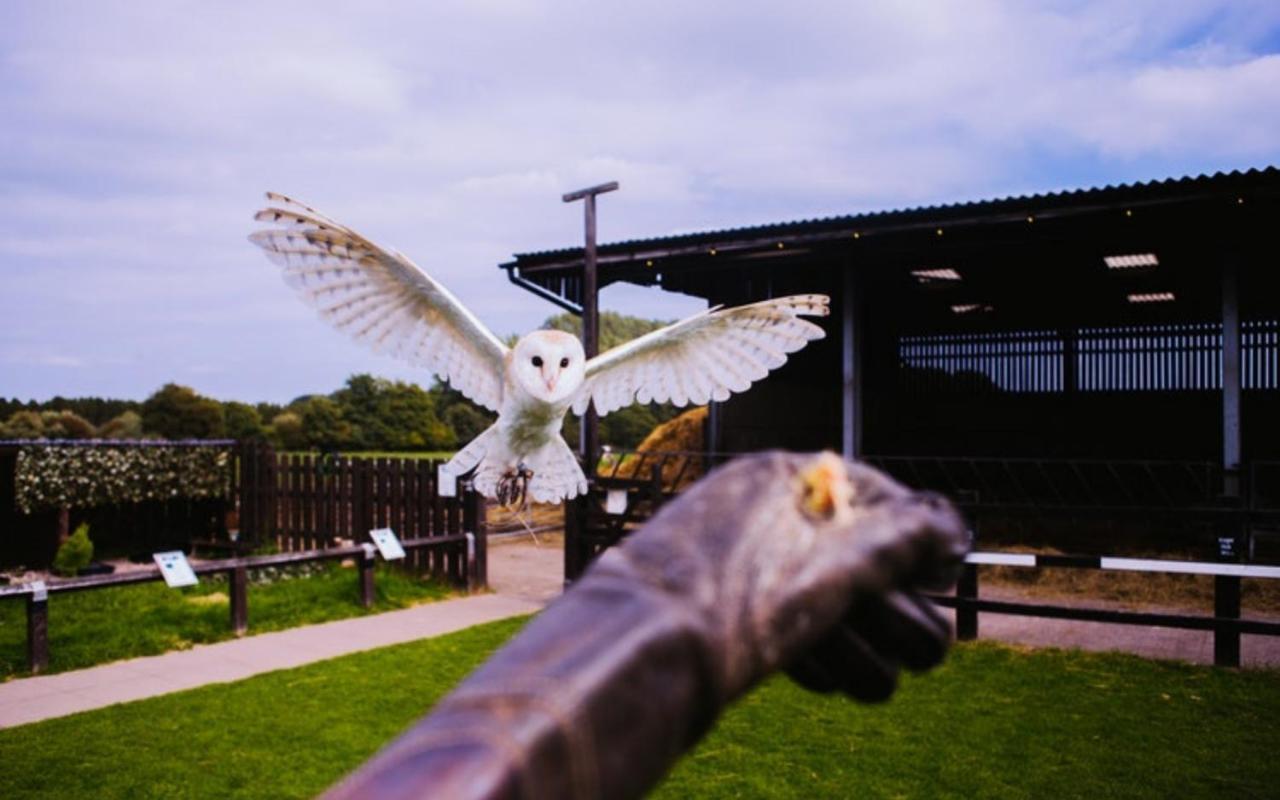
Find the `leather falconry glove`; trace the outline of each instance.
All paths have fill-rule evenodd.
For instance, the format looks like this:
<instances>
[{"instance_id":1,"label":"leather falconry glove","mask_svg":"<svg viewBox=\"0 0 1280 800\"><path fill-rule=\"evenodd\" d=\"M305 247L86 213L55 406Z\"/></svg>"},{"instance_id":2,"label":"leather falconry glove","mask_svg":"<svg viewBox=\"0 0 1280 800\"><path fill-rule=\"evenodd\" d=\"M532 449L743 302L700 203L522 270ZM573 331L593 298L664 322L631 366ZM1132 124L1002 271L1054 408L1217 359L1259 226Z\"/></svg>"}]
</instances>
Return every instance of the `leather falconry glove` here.
<instances>
[{"instance_id":1,"label":"leather falconry glove","mask_svg":"<svg viewBox=\"0 0 1280 800\"><path fill-rule=\"evenodd\" d=\"M863 700L884 700L893 690L898 668L923 669L940 662L949 641L949 626L916 590L944 590L954 582L968 546L965 525L950 504L937 496L909 491L871 468L843 461L832 454L806 455L772 452L743 457L716 470L668 505L621 545L603 554L578 582L437 705L434 711L334 789L329 797L570 798L626 798L642 796L709 729L724 707L779 668L810 689L842 692Z\"/></svg>"}]
</instances>

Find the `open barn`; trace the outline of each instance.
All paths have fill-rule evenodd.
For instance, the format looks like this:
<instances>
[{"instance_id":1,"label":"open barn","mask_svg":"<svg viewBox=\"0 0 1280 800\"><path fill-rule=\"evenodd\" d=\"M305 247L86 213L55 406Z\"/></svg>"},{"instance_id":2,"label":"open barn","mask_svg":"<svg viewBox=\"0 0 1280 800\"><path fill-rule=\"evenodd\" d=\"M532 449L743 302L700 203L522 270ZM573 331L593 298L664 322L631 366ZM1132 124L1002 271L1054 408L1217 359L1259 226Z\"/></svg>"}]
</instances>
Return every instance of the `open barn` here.
<instances>
[{"instance_id":1,"label":"open barn","mask_svg":"<svg viewBox=\"0 0 1280 800\"><path fill-rule=\"evenodd\" d=\"M712 407L705 449L722 452L829 448L879 464L905 480L947 492L986 512L1022 509L1186 516L1186 510L1280 508L1280 350L1280 286L1274 234L1280 214L1280 170L1270 168L601 244L597 251L599 287L622 281L703 297L711 305L737 305L794 293L826 293L833 299L827 334L749 392ZM520 254L503 266L511 281L578 314L584 307L584 247ZM1227 556L1243 555L1266 526L1256 524L1218 516L1209 523Z\"/></svg>"}]
</instances>

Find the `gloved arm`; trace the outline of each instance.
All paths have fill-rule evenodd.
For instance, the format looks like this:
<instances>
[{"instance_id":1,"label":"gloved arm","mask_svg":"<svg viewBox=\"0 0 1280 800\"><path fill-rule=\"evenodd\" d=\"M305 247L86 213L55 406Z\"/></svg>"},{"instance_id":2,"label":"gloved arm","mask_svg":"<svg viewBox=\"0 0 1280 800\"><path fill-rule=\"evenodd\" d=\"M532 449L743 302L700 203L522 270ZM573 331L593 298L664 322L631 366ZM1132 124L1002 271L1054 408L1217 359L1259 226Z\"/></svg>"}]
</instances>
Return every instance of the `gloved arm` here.
<instances>
[{"instance_id":1,"label":"gloved arm","mask_svg":"<svg viewBox=\"0 0 1280 800\"><path fill-rule=\"evenodd\" d=\"M786 669L801 684L822 691L841 690L861 699L883 699L892 691L898 666L921 669L940 661L949 640L948 625L913 590L945 588L953 582L967 546L962 521L946 500L908 491L871 469L830 456L774 453L743 457L717 470L667 506L622 545L604 553L578 582L440 703L428 716L332 791L330 797L625 798L643 795L705 733L725 706L777 669Z\"/></svg>"}]
</instances>

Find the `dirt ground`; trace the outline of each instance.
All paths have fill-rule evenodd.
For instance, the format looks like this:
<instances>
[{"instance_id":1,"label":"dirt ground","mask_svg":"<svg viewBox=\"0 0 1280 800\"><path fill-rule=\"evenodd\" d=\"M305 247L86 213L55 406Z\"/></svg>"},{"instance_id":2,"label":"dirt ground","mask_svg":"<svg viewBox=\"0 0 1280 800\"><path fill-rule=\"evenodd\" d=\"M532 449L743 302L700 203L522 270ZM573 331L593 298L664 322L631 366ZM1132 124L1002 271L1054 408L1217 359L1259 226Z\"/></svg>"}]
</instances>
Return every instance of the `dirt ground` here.
<instances>
[{"instance_id":1,"label":"dirt ground","mask_svg":"<svg viewBox=\"0 0 1280 800\"><path fill-rule=\"evenodd\" d=\"M1123 651L1147 657L1211 664L1213 660L1213 638L1211 632L1020 617L983 613L980 618L979 637L1034 647L1077 648L1094 651ZM489 557L490 584L495 592L545 605L560 594L563 587L563 537L559 534L538 534L536 542L530 535L500 537L490 542ZM980 591L984 598L1098 607L1135 608L1135 604L1065 596L1059 586L1047 594L1037 592L1034 587L986 583ZM1242 663L1247 667L1280 667L1280 637L1242 636ZM1202 614L1211 613L1211 607L1163 606L1143 605L1144 610ZM1272 614L1247 613L1252 618L1277 618Z\"/></svg>"}]
</instances>

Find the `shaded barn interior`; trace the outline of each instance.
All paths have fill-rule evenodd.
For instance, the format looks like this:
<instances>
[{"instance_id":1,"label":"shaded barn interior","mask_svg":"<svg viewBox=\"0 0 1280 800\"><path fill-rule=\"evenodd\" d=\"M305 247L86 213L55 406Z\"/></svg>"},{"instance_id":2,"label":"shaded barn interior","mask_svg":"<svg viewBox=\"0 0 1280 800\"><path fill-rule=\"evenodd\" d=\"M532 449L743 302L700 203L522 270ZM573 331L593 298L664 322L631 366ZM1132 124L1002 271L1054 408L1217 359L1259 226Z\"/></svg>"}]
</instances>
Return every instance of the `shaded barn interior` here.
<instances>
[{"instance_id":1,"label":"shaded barn interior","mask_svg":"<svg viewBox=\"0 0 1280 800\"><path fill-rule=\"evenodd\" d=\"M721 404L717 445L730 452L768 447L838 447L852 433L859 454L936 454L1219 459L1223 446L1222 330L1225 285L1235 279L1240 331L1244 459L1280 457L1280 438L1268 407L1278 399L1277 339L1280 334L1280 284L1273 233L1280 216L1280 171L1268 170L809 221L604 245L599 248L600 285L627 281L703 297L711 304L739 304L792 293L822 292L834 299L827 340L812 345L751 391ZM581 249L524 254L505 266L513 280L572 309L580 306ZM852 431L844 418L845 396L861 398Z\"/></svg>"},{"instance_id":2,"label":"shaded barn interior","mask_svg":"<svg viewBox=\"0 0 1280 800\"><path fill-rule=\"evenodd\" d=\"M1280 217L1280 169L1270 169L796 222L601 245L598 249L600 286L622 280L705 298L709 304L741 304L793 293L820 292L833 298L826 339L812 344L752 390L713 408L709 447L724 451L831 448L870 459L951 458L1181 461L1218 472L1191 505L1242 493L1275 495L1277 487L1255 486L1280 460L1280 280L1274 234ZM523 254L503 266L513 282L572 311L581 308L583 250L579 248Z\"/></svg>"}]
</instances>

